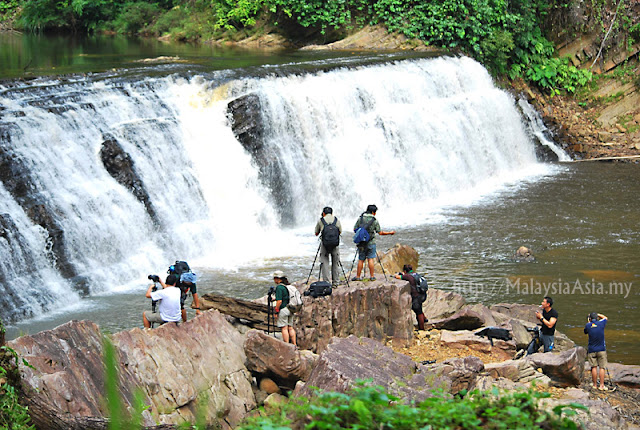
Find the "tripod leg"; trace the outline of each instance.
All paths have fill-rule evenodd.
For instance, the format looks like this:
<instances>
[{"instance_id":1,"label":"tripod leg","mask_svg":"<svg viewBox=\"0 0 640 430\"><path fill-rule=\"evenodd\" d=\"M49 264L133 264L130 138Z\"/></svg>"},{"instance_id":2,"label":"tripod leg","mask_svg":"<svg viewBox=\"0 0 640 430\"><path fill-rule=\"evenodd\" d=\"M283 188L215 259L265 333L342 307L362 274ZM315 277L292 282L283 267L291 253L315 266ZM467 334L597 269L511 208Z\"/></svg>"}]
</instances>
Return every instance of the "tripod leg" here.
<instances>
[{"instance_id":1,"label":"tripod leg","mask_svg":"<svg viewBox=\"0 0 640 430\"><path fill-rule=\"evenodd\" d=\"M342 263L341 260L338 260L338 264L340 265L343 275L344 276L348 287L350 287L349 282L349 280L345 273L345 271Z\"/></svg>"},{"instance_id":2,"label":"tripod leg","mask_svg":"<svg viewBox=\"0 0 640 430\"><path fill-rule=\"evenodd\" d=\"M322 245L322 242L320 242L319 246L314 259L311 270L310 270L306 284L309 284L309 281L316 261Z\"/></svg>"},{"instance_id":3,"label":"tripod leg","mask_svg":"<svg viewBox=\"0 0 640 430\"><path fill-rule=\"evenodd\" d=\"M355 263L356 258L358 254L358 249L356 246L356 248L351 268L349 272L349 276L350 278L353 268L353 267Z\"/></svg>"},{"instance_id":4,"label":"tripod leg","mask_svg":"<svg viewBox=\"0 0 640 430\"><path fill-rule=\"evenodd\" d=\"M388 281L387 276L378 254L376 249L376 256L379 263L381 267L383 274L385 278L385 281Z\"/></svg>"}]
</instances>

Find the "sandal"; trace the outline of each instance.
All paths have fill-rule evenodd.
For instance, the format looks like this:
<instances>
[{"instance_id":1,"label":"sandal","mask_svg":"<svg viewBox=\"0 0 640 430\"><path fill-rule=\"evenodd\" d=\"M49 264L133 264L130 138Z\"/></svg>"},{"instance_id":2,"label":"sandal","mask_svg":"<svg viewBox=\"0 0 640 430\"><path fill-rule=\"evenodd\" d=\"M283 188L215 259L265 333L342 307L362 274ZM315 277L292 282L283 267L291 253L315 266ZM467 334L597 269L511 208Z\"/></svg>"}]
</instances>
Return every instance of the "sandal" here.
<instances>
[{"instance_id":1,"label":"sandal","mask_svg":"<svg viewBox=\"0 0 640 430\"><path fill-rule=\"evenodd\" d=\"M355 276L350 280L353 281L362 281L362 278Z\"/></svg>"},{"instance_id":2,"label":"sandal","mask_svg":"<svg viewBox=\"0 0 640 430\"><path fill-rule=\"evenodd\" d=\"M372 277L371 276L370 281L375 281L376 279L376 277Z\"/></svg>"}]
</instances>

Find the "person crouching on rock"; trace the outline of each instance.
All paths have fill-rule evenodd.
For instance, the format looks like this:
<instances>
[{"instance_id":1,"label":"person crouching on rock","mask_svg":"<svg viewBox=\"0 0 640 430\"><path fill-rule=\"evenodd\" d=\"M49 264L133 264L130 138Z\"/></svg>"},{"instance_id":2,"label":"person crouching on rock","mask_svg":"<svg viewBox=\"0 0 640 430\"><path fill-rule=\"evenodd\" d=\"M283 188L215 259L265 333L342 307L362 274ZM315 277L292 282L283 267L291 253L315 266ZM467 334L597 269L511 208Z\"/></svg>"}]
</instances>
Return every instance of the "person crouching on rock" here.
<instances>
[{"instance_id":1,"label":"person crouching on rock","mask_svg":"<svg viewBox=\"0 0 640 430\"><path fill-rule=\"evenodd\" d=\"M401 279L409 282L411 289L412 309L416 315L419 330L425 330L425 316L422 309L422 305L426 298L426 293L420 293L417 288L415 277L411 273L413 269L411 265L403 265L403 273L399 273L393 276L397 279Z\"/></svg>"},{"instance_id":2,"label":"person crouching on rock","mask_svg":"<svg viewBox=\"0 0 640 430\"><path fill-rule=\"evenodd\" d=\"M276 325L281 328L282 337L284 342L291 343L297 346L296 337L296 333L293 327L293 315L287 306L290 302L288 288L285 286L290 284L288 280L282 271L277 271L273 273L274 284L276 284L275 295L276 304L275 305L274 312L278 315Z\"/></svg>"},{"instance_id":3,"label":"person crouching on rock","mask_svg":"<svg viewBox=\"0 0 640 430\"><path fill-rule=\"evenodd\" d=\"M151 323L155 323L162 324L166 322L179 322L182 318L180 304L181 290L175 286L178 280L177 275L169 274L164 284L157 276L156 279L162 286L162 290L152 291L155 284L150 285L146 293L146 297L158 302L157 312L143 312L143 323L145 328L151 328Z\"/></svg>"}]
</instances>

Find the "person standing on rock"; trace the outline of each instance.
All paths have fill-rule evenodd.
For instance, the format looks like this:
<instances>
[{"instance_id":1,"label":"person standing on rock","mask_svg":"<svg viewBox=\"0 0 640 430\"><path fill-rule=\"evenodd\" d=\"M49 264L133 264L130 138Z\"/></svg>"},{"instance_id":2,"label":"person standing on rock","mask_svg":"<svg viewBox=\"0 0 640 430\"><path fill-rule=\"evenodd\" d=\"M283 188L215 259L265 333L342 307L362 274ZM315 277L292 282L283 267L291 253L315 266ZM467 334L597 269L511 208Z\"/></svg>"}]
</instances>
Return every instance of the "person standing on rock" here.
<instances>
[{"instance_id":1,"label":"person standing on rock","mask_svg":"<svg viewBox=\"0 0 640 430\"><path fill-rule=\"evenodd\" d=\"M182 318L180 302L181 292L176 286L178 279L176 275L169 274L164 284L156 275L155 281L160 283L163 288L157 291L152 291L156 283L150 285L146 293L146 297L158 302L158 308L157 312L143 312L143 323L145 328L151 328L151 323L155 323L162 324L168 322L179 322Z\"/></svg>"},{"instance_id":2,"label":"person standing on rock","mask_svg":"<svg viewBox=\"0 0 640 430\"><path fill-rule=\"evenodd\" d=\"M370 238L367 242L362 242L358 244L358 263L356 276L352 278L352 281L362 281L361 274L363 270L365 260L367 260L371 281L375 281L374 269L374 265L377 254L375 239L375 234L386 235L394 235L396 231L382 231L379 223L375 216L377 212L377 205L369 205L366 211L359 217L354 226L354 233L358 228L363 227L368 231Z\"/></svg>"},{"instance_id":3,"label":"person standing on rock","mask_svg":"<svg viewBox=\"0 0 640 430\"><path fill-rule=\"evenodd\" d=\"M187 322L187 312L184 307L187 296L190 291L193 298L192 308L196 310L196 316L201 314L199 298L196 285L197 279L197 275L192 272L187 272L180 275L179 288L181 292L181 313L183 322Z\"/></svg>"},{"instance_id":4,"label":"person standing on rock","mask_svg":"<svg viewBox=\"0 0 640 430\"><path fill-rule=\"evenodd\" d=\"M608 320L605 315L592 312L588 317L588 321L584 329L584 333L588 335L588 359L591 369L593 387L606 392L608 388L604 385L605 371L608 365L604 331ZM598 387L598 369L599 368L600 383Z\"/></svg>"},{"instance_id":5,"label":"person standing on rock","mask_svg":"<svg viewBox=\"0 0 640 430\"><path fill-rule=\"evenodd\" d=\"M275 305L274 312L278 315L276 325L281 328L282 338L284 342L291 343L297 345L295 329L293 327L293 314L287 306L290 300L288 290L285 285L290 283L282 271L275 271L273 274L274 283L276 284L275 293Z\"/></svg>"},{"instance_id":6,"label":"person standing on rock","mask_svg":"<svg viewBox=\"0 0 640 430\"><path fill-rule=\"evenodd\" d=\"M554 309L552 309L553 299L547 296L541 302L542 313L539 309L536 313L536 316L540 321L542 325L540 336L544 348L544 352L550 352L554 346L554 338L556 325L558 317L558 312ZM527 354L533 354L539 349L540 345L532 341L528 349Z\"/></svg>"},{"instance_id":7,"label":"person standing on rock","mask_svg":"<svg viewBox=\"0 0 640 430\"><path fill-rule=\"evenodd\" d=\"M333 211L331 207L324 207L322 214L315 227L315 236L321 235L320 256L321 277L323 281L329 281L329 256L331 256L331 281L333 286L337 285L339 281L339 267L340 262L339 251L339 246L340 236L342 232L342 228L339 219L333 215Z\"/></svg>"},{"instance_id":8,"label":"person standing on rock","mask_svg":"<svg viewBox=\"0 0 640 430\"><path fill-rule=\"evenodd\" d=\"M426 299L426 293L420 293L417 288L416 278L411 273L413 270L412 266L405 264L403 267L403 273L399 273L393 276L397 279L401 279L409 282L411 291L410 292L412 300L412 309L416 315L419 330L425 330L425 316L423 312L422 305Z\"/></svg>"}]
</instances>

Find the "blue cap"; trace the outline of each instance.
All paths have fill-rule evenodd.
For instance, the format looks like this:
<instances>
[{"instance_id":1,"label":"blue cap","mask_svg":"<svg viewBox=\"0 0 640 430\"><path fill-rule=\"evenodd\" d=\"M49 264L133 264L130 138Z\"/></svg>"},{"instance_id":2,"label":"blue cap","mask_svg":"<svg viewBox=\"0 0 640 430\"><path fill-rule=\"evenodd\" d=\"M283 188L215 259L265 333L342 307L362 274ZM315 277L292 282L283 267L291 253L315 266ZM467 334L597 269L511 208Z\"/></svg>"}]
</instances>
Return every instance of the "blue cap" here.
<instances>
[{"instance_id":1,"label":"blue cap","mask_svg":"<svg viewBox=\"0 0 640 430\"><path fill-rule=\"evenodd\" d=\"M188 273L183 273L180 278L181 283L182 282L185 282L196 283L197 277L195 273L191 272L186 272Z\"/></svg>"}]
</instances>

